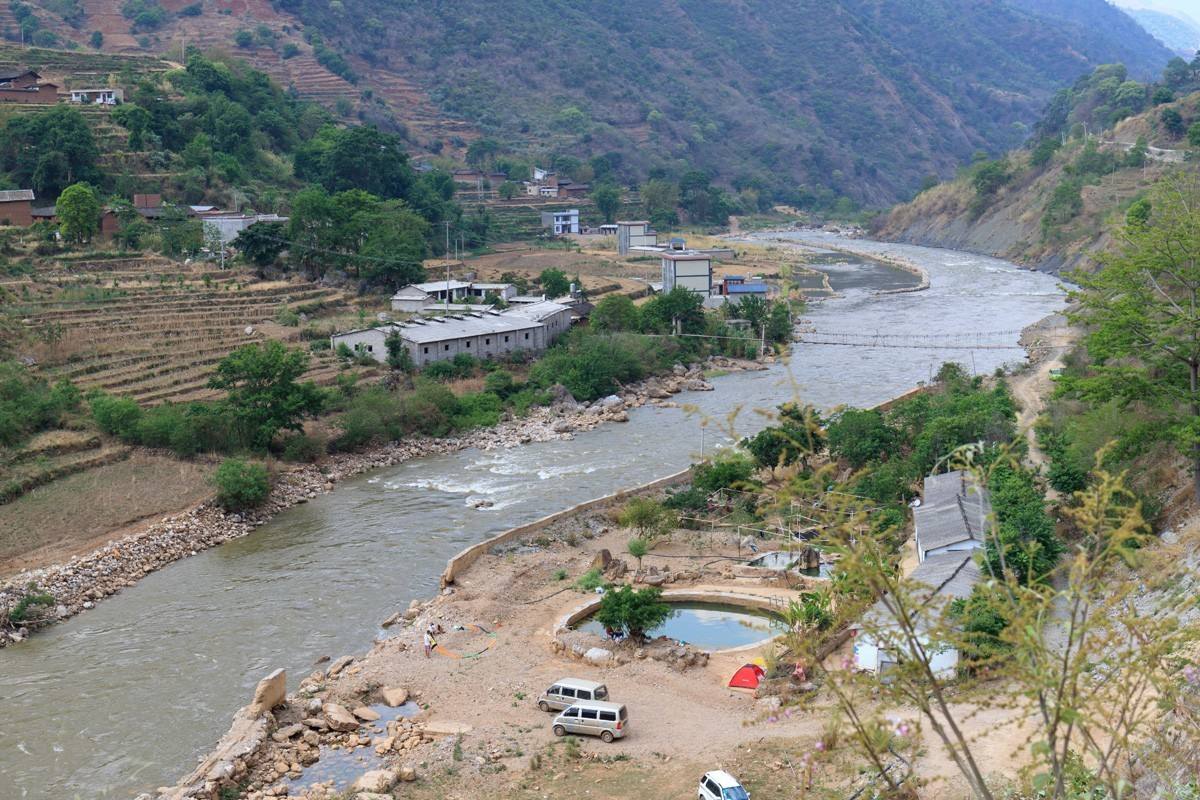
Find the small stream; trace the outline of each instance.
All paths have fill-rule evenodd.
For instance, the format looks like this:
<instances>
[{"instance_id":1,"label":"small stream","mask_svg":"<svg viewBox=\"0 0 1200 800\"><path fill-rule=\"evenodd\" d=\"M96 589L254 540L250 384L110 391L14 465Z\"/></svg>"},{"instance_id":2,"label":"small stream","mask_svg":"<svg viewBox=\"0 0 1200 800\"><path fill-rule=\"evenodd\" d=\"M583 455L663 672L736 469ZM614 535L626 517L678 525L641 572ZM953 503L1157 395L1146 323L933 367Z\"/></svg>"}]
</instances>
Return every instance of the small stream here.
<instances>
[{"instance_id":1,"label":"small stream","mask_svg":"<svg viewBox=\"0 0 1200 800\"><path fill-rule=\"evenodd\" d=\"M380 621L412 599L434 594L446 560L468 544L576 503L670 474L726 440L715 424L702 428L702 419L732 419L739 435L751 434L765 423L755 410L798 397L820 407L879 404L925 380L946 360L958 360L981 374L1024 357L1019 349L967 351L797 346L788 364L764 371L714 378L715 392L680 395L700 412L650 407L635 409L628 423L609 425L574 438L494 451L471 450L413 461L345 481L333 492L284 512L254 533L164 568L89 611L0 653L0 799L126 798L178 779L226 731L232 712L247 702L258 679L275 667L285 666L293 683L311 671L316 658L366 651ZM1063 298L1053 278L980 256L908 246L855 241L863 258L824 253L820 265L841 297L813 305L805 318L819 329L898 333L951 333L1019 329L1061 308ZM918 279L869 259L889 252L921 264L931 273L931 290L877 297L872 290L912 286ZM838 241L824 234L790 233L755 237L819 249ZM495 504L477 511L467 501L483 496Z\"/></svg>"}]
</instances>

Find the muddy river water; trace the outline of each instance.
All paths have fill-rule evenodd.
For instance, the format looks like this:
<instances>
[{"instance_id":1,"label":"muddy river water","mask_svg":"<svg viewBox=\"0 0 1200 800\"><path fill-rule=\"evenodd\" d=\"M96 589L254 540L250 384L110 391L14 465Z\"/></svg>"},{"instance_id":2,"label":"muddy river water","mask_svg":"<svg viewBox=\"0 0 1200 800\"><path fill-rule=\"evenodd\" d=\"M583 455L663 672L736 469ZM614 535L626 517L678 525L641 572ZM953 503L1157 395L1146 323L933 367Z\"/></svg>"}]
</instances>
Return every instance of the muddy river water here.
<instances>
[{"instance_id":1,"label":"muddy river water","mask_svg":"<svg viewBox=\"0 0 1200 800\"><path fill-rule=\"evenodd\" d=\"M576 503L677 471L724 439L715 424L702 428L702 415L717 420L742 407L734 422L740 435L763 425L754 408L770 408L795 396L820 407L876 404L911 388L949 359L982 373L1024 357L1020 349L945 350L798 345L787 365L714 379L715 392L681 395L702 413L647 407L632 411L629 423L609 425L574 438L495 451L470 450L410 462L345 481L334 492L283 513L253 534L167 567L77 617L0 652L0 798L126 798L176 780L226 730L233 710L247 702L255 682L274 667L286 666L293 682L309 673L316 658L365 651L383 619L415 598L432 595L447 558L470 543ZM857 241L850 243L864 257L821 256L820 265L843 296L809 307L805 323L820 330L897 335L1015 331L1062 307L1062 294L1051 276L1023 271L1002 261L951 251ZM876 296L873 289L910 287L918 279L870 260L869 255L890 253L925 267L932 281L929 291ZM793 233L760 236L818 247L838 241L823 234ZM478 511L468 501L482 496L495 505ZM1016 333L987 340L1015 345Z\"/></svg>"}]
</instances>

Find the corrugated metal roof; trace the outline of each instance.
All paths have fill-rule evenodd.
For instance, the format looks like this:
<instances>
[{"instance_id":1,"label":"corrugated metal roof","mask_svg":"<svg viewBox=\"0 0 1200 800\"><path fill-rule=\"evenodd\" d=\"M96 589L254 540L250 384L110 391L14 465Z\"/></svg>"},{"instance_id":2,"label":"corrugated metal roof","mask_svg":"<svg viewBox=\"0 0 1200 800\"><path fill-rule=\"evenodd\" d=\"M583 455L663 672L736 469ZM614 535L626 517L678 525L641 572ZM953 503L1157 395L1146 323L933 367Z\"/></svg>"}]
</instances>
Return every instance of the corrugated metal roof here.
<instances>
[{"instance_id":1,"label":"corrugated metal roof","mask_svg":"<svg viewBox=\"0 0 1200 800\"><path fill-rule=\"evenodd\" d=\"M477 315L426 318L423 322L410 321L399 326L402 338L420 344L445 341L484 335L491 335L535 330L541 327L541 323L519 317L488 313Z\"/></svg>"},{"instance_id":2,"label":"corrugated metal roof","mask_svg":"<svg viewBox=\"0 0 1200 800\"><path fill-rule=\"evenodd\" d=\"M540 322L556 314L570 310L570 307L551 301L541 301L534 303L524 304L511 307L502 313L506 315L520 316Z\"/></svg>"},{"instance_id":3,"label":"corrugated metal roof","mask_svg":"<svg viewBox=\"0 0 1200 800\"><path fill-rule=\"evenodd\" d=\"M769 287L764 283L741 283L739 284L731 284L726 287L726 291L730 294L765 294L769 293Z\"/></svg>"},{"instance_id":4,"label":"corrugated metal roof","mask_svg":"<svg viewBox=\"0 0 1200 800\"><path fill-rule=\"evenodd\" d=\"M0 202L32 201L35 196L33 191L29 189L19 189L15 190L4 190L0 191Z\"/></svg>"},{"instance_id":5,"label":"corrugated metal roof","mask_svg":"<svg viewBox=\"0 0 1200 800\"><path fill-rule=\"evenodd\" d=\"M413 287L425 292L446 291L448 285L451 291L465 288L469 288L471 284L466 282L451 280L449 281L444 280L440 281L421 283L412 285Z\"/></svg>"},{"instance_id":6,"label":"corrugated metal roof","mask_svg":"<svg viewBox=\"0 0 1200 800\"><path fill-rule=\"evenodd\" d=\"M917 625L923 628L928 625L928 621L923 619L924 613L935 600L941 602L970 597L974 587L983 577L982 569L975 560L973 550L938 554L930 556L907 576L907 580L919 585L915 593L921 604L914 614ZM866 624L875 627L883 627L894 620L892 614L882 598L874 604L852 628L862 629Z\"/></svg>"}]
</instances>

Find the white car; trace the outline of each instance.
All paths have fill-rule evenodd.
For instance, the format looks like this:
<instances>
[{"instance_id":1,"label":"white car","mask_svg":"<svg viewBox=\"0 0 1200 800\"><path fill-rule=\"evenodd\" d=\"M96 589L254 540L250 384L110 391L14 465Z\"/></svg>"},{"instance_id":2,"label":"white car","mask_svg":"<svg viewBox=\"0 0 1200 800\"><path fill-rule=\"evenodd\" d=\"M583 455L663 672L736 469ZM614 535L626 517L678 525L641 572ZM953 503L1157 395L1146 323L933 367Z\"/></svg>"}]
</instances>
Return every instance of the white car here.
<instances>
[{"instance_id":1,"label":"white car","mask_svg":"<svg viewBox=\"0 0 1200 800\"><path fill-rule=\"evenodd\" d=\"M699 800L749 800L750 795L738 780L724 770L709 771L700 779L698 793Z\"/></svg>"}]
</instances>

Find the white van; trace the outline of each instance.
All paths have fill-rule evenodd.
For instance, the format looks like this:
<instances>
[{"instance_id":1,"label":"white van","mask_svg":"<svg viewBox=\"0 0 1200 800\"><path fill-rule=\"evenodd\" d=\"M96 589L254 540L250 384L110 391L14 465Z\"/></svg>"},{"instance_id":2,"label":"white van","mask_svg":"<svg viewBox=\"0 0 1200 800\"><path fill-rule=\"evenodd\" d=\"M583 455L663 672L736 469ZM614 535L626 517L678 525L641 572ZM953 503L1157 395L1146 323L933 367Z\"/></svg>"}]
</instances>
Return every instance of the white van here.
<instances>
[{"instance_id":1,"label":"white van","mask_svg":"<svg viewBox=\"0 0 1200 800\"><path fill-rule=\"evenodd\" d=\"M749 800L749 794L738 780L727 772L719 770L709 772L700 778L698 793L699 800Z\"/></svg>"},{"instance_id":2,"label":"white van","mask_svg":"<svg viewBox=\"0 0 1200 800\"><path fill-rule=\"evenodd\" d=\"M577 701L604 701L608 699L608 690L604 684L573 678L565 678L558 681L550 687L539 697L537 704L540 709L545 711L565 709Z\"/></svg>"},{"instance_id":3,"label":"white van","mask_svg":"<svg viewBox=\"0 0 1200 800\"><path fill-rule=\"evenodd\" d=\"M599 736L606 744L625 736L628 728L628 714L625 706L621 704L602 702L588 702L582 701L568 707L555 718L552 729L555 736L561 737L569 733L573 734Z\"/></svg>"}]
</instances>

